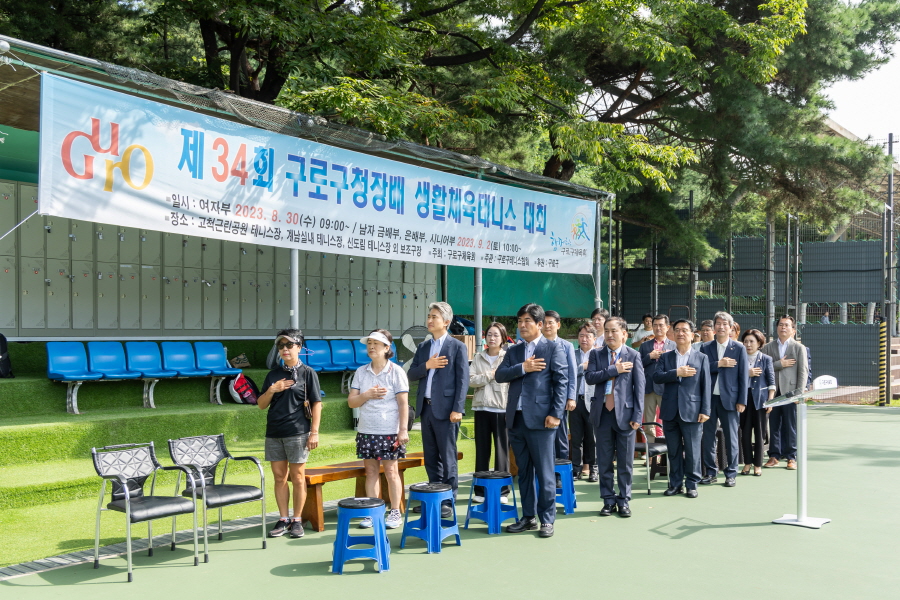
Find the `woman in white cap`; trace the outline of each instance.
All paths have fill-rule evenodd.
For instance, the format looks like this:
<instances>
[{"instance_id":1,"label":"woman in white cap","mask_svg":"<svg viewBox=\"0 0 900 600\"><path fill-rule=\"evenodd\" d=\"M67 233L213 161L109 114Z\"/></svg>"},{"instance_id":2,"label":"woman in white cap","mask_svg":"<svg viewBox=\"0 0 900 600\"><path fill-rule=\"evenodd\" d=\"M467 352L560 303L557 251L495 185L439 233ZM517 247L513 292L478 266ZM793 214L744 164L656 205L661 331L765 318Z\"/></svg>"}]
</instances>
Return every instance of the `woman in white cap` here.
<instances>
[{"instance_id":1,"label":"woman in white cap","mask_svg":"<svg viewBox=\"0 0 900 600\"><path fill-rule=\"evenodd\" d=\"M397 466L397 460L404 457L409 439L408 428L408 397L409 387L407 375L399 366L389 360L393 355L391 347L393 337L386 329L376 329L359 341L367 346L367 353L372 362L368 365L358 368L352 380L348 401L350 407L360 409L356 442L358 458L363 459L366 473L366 494L370 497L380 497L380 469L383 465L391 506L391 510L385 522L387 528L398 528L402 523L401 513L402 483ZM373 526L371 519L365 518L359 525L364 528Z\"/></svg>"}]
</instances>

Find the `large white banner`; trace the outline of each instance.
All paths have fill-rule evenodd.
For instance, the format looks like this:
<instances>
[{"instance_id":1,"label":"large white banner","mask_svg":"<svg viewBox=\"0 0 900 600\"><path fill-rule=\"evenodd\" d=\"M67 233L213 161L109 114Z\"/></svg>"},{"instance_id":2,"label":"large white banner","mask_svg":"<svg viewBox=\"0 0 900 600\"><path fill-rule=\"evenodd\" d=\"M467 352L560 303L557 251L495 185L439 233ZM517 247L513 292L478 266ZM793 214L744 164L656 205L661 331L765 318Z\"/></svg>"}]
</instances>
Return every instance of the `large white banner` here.
<instances>
[{"instance_id":1,"label":"large white banner","mask_svg":"<svg viewBox=\"0 0 900 600\"><path fill-rule=\"evenodd\" d=\"M591 274L596 210L595 203L501 185L410 165L262 130L58 77L44 73L41 86L40 175L39 210L42 214L129 227L181 233L188 235L361 256L487 268Z\"/></svg>"}]
</instances>

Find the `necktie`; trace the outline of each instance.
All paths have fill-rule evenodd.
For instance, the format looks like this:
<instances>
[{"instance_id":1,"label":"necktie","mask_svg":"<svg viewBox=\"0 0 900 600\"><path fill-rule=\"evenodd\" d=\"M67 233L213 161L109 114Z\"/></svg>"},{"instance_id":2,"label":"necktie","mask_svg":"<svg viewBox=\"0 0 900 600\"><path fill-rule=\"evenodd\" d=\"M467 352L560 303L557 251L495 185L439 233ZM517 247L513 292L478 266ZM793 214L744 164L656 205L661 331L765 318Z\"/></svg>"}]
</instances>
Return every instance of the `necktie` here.
<instances>
[{"instance_id":1,"label":"necktie","mask_svg":"<svg viewBox=\"0 0 900 600\"><path fill-rule=\"evenodd\" d=\"M615 406L614 403L614 384L615 376L607 382L605 400L605 406L608 411L612 412ZM618 352L614 352L612 356L612 364L616 363L618 359Z\"/></svg>"}]
</instances>

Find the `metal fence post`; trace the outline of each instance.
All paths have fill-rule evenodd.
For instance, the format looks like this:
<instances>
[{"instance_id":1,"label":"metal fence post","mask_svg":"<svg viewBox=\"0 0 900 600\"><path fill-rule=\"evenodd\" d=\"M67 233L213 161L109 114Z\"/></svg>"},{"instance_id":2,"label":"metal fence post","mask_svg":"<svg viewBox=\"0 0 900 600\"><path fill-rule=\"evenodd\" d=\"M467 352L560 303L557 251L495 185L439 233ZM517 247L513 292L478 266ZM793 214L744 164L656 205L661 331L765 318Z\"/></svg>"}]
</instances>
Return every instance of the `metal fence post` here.
<instances>
[{"instance_id":1,"label":"metal fence post","mask_svg":"<svg viewBox=\"0 0 900 600\"><path fill-rule=\"evenodd\" d=\"M888 358L889 354L887 329L887 321L884 318L880 323L880 335L879 340L880 344L879 361L879 406L890 406L890 399L889 379L888 375L889 369L889 362Z\"/></svg>"}]
</instances>

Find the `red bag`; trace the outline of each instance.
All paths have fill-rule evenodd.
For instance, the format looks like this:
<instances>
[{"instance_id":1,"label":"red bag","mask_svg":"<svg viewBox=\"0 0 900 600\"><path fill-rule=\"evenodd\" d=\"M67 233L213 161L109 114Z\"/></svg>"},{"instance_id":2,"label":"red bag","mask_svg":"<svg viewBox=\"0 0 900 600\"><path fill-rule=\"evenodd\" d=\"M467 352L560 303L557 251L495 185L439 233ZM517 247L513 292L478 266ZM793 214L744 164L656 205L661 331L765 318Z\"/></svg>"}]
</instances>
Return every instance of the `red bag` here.
<instances>
[{"instance_id":1,"label":"red bag","mask_svg":"<svg viewBox=\"0 0 900 600\"><path fill-rule=\"evenodd\" d=\"M235 402L245 404L256 404L260 394L258 388L253 380L241 373L229 382L228 387L230 393Z\"/></svg>"}]
</instances>

